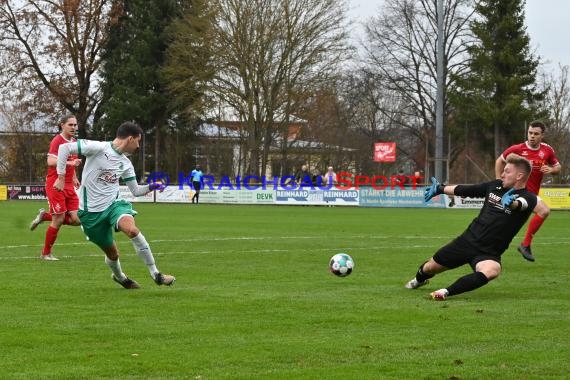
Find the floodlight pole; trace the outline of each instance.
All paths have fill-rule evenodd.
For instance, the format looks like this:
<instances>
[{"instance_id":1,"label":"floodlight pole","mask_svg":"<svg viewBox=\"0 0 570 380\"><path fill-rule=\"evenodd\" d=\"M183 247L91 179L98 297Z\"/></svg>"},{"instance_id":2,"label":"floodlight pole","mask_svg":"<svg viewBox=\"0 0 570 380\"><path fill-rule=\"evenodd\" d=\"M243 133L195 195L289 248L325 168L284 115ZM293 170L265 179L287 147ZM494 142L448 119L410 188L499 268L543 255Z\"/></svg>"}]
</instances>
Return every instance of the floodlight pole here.
<instances>
[{"instance_id":1,"label":"floodlight pole","mask_svg":"<svg viewBox=\"0 0 570 380\"><path fill-rule=\"evenodd\" d=\"M435 119L436 123L435 160L435 177L441 181L447 181L447 179L442 177L443 149L443 133L444 101L444 32L443 27L444 13L443 0L437 0L437 36L436 59L436 83L437 87L436 92L436 112ZM449 176L449 172L445 175Z\"/></svg>"}]
</instances>

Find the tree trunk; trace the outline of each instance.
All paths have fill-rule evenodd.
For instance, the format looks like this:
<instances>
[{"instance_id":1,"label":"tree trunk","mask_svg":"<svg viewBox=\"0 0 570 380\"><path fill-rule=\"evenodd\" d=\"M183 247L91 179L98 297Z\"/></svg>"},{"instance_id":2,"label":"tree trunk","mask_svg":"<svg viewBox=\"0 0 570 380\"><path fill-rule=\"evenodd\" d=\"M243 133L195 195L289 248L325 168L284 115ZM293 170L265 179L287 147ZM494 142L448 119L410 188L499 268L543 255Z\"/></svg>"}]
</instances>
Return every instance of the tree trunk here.
<instances>
[{"instance_id":1,"label":"tree trunk","mask_svg":"<svg viewBox=\"0 0 570 380\"><path fill-rule=\"evenodd\" d=\"M494 121L494 158L498 157L501 153L500 131L500 127L498 121Z\"/></svg>"},{"instance_id":2,"label":"tree trunk","mask_svg":"<svg viewBox=\"0 0 570 380\"><path fill-rule=\"evenodd\" d=\"M160 171L159 168L159 164L160 160L159 159L160 155L161 137L162 139L161 133L161 129L158 124L157 126L156 124L155 131L155 139L154 160L154 171L156 172Z\"/></svg>"}]
</instances>

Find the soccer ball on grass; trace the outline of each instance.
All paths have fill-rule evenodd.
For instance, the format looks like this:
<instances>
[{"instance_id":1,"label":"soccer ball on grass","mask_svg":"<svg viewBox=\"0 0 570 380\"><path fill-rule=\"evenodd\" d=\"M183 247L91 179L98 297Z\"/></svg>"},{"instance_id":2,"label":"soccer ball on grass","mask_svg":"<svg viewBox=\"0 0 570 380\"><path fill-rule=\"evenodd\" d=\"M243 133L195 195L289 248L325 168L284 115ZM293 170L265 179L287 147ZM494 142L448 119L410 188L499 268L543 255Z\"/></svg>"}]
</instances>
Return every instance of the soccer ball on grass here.
<instances>
[{"instance_id":1,"label":"soccer ball on grass","mask_svg":"<svg viewBox=\"0 0 570 380\"><path fill-rule=\"evenodd\" d=\"M333 256L330 260L329 264L329 268L330 272L337 276L341 277L345 277L351 274L353 270L354 266L354 260L348 254L344 253L338 253Z\"/></svg>"}]
</instances>

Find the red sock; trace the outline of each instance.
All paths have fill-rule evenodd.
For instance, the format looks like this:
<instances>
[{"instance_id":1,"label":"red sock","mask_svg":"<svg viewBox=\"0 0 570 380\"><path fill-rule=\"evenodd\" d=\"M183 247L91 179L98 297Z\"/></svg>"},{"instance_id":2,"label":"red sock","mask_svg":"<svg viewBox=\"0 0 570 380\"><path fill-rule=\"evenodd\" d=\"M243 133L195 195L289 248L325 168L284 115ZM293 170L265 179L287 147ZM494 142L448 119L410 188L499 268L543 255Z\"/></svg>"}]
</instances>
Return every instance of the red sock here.
<instances>
[{"instance_id":1,"label":"red sock","mask_svg":"<svg viewBox=\"0 0 570 380\"><path fill-rule=\"evenodd\" d=\"M52 220L52 216L51 213L47 212L45 213L44 213L42 217L42 221L50 221Z\"/></svg>"},{"instance_id":2,"label":"red sock","mask_svg":"<svg viewBox=\"0 0 570 380\"><path fill-rule=\"evenodd\" d=\"M46 231L44 247L42 251L42 255L46 255L51 254L51 249L55 242L57 238L57 235L59 230L49 225Z\"/></svg>"},{"instance_id":3,"label":"red sock","mask_svg":"<svg viewBox=\"0 0 570 380\"><path fill-rule=\"evenodd\" d=\"M535 214L528 226L522 245L525 246L530 246L532 242L534 236L537 231L539 230L545 219L540 216L537 214Z\"/></svg>"},{"instance_id":4,"label":"red sock","mask_svg":"<svg viewBox=\"0 0 570 380\"><path fill-rule=\"evenodd\" d=\"M71 216L68 214L66 214L64 218L64 224L67 225L71 225Z\"/></svg>"}]
</instances>

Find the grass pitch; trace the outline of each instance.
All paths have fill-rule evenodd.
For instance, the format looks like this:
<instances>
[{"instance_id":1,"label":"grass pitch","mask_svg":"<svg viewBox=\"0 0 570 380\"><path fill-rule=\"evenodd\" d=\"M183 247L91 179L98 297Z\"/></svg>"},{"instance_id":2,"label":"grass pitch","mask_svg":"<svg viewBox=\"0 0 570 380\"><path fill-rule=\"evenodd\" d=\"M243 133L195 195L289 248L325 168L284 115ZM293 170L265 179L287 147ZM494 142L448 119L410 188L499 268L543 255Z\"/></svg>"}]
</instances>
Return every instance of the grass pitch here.
<instances>
[{"instance_id":1,"label":"grass pitch","mask_svg":"<svg viewBox=\"0 0 570 380\"><path fill-rule=\"evenodd\" d=\"M136 204L137 223L151 245L160 271L176 275L177 281L172 288L156 287L125 236L117 235L124 272L141 284L142 290L126 291L111 280L102 252L84 238L79 227L63 227L53 252L60 262L45 262L38 259L47 224L30 233L27 225L44 202L0 202L0 268L2 279L0 378L19 379L568 379L570 350L570 319L568 230L570 212L553 212L532 244L538 261L529 264L516 251L519 235L503 257L503 274L485 287L438 303L427 298L429 292L446 286L470 269L466 267L437 276L428 286L417 290L406 290L403 285L435 250L459 234L476 214L476 210L392 209L317 207ZM327 272L328 259L337 252L349 253L357 264L351 277L338 278Z\"/></svg>"}]
</instances>

